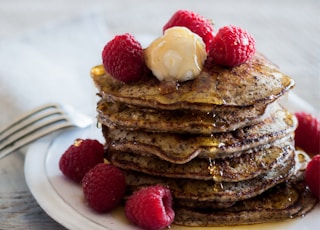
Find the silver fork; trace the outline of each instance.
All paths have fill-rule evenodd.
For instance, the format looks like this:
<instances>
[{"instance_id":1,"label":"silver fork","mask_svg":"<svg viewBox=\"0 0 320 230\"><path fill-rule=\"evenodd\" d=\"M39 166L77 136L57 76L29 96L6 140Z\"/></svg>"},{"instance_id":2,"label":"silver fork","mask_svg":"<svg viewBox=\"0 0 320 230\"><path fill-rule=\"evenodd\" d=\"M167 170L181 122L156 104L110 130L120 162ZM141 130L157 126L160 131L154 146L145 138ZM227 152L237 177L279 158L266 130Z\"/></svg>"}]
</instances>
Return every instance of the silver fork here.
<instances>
[{"instance_id":1,"label":"silver fork","mask_svg":"<svg viewBox=\"0 0 320 230\"><path fill-rule=\"evenodd\" d=\"M46 104L35 109L23 115L12 122L6 126L0 129L0 159L1 159L18 149L34 141L39 138L56 131L59 130L70 127L75 127L84 128L93 123L92 119L76 111L71 107L66 105L56 104Z\"/></svg>"}]
</instances>

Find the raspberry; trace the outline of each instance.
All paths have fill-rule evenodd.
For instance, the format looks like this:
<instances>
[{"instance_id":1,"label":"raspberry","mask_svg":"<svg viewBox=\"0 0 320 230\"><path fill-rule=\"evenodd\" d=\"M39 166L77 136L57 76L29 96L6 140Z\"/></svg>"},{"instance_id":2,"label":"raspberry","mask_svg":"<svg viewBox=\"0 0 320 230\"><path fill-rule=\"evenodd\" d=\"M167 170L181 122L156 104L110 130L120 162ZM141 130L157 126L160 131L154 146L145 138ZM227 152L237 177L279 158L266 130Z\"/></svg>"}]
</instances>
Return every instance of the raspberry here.
<instances>
[{"instance_id":1,"label":"raspberry","mask_svg":"<svg viewBox=\"0 0 320 230\"><path fill-rule=\"evenodd\" d=\"M320 154L320 121L315 117L305 112L297 112L295 114L298 120L298 126L295 132L295 142L296 146L301 148L305 151L310 155L312 156L316 154Z\"/></svg>"},{"instance_id":2,"label":"raspberry","mask_svg":"<svg viewBox=\"0 0 320 230\"><path fill-rule=\"evenodd\" d=\"M126 203L125 208L125 213L128 219L132 221L135 224L145 229L152 230L159 230L164 228L170 225L173 221L175 214L172 208L172 197L171 193L169 189L163 186L159 185L154 186L146 187L139 190L133 193L129 198Z\"/></svg>"},{"instance_id":3,"label":"raspberry","mask_svg":"<svg viewBox=\"0 0 320 230\"><path fill-rule=\"evenodd\" d=\"M114 78L127 83L140 80L143 76L145 71L145 65L142 46L132 35L126 33L126 34L115 36L113 40L109 41L105 46L102 53L102 58L104 67L107 72Z\"/></svg>"},{"instance_id":4,"label":"raspberry","mask_svg":"<svg viewBox=\"0 0 320 230\"><path fill-rule=\"evenodd\" d=\"M312 158L312 159L308 164L305 173L305 181L307 185L311 191L312 194L319 199L320 199L320 155L317 155Z\"/></svg>"},{"instance_id":5,"label":"raspberry","mask_svg":"<svg viewBox=\"0 0 320 230\"><path fill-rule=\"evenodd\" d=\"M102 144L96 140L88 139L82 140L84 139L76 139L73 145L69 146L69 148L64 152L59 161L59 167L63 174L72 180L78 183L80 182L86 173L88 171L97 164L104 161L104 148Z\"/></svg>"},{"instance_id":6,"label":"raspberry","mask_svg":"<svg viewBox=\"0 0 320 230\"><path fill-rule=\"evenodd\" d=\"M120 169L110 164L100 163L90 170L84 177L82 181L82 186L84 195L87 201L89 206L93 209L98 212L106 212L110 211L116 207L120 202L124 195L126 187L125 177Z\"/></svg>"},{"instance_id":7,"label":"raspberry","mask_svg":"<svg viewBox=\"0 0 320 230\"><path fill-rule=\"evenodd\" d=\"M163 32L167 29L176 26L182 26L186 27L194 33L198 34L203 40L206 46L206 51L208 52L214 37L213 32L214 31L213 27L212 22L199 15L194 12L185 10L178 10L165 25L163 28Z\"/></svg>"},{"instance_id":8,"label":"raspberry","mask_svg":"<svg viewBox=\"0 0 320 230\"><path fill-rule=\"evenodd\" d=\"M241 28L230 25L232 26L227 26L220 28L215 37L210 48L208 56L207 63L211 64L214 63L224 66L233 67L242 64L251 59L255 52L255 42L252 36L246 31Z\"/></svg>"}]
</instances>

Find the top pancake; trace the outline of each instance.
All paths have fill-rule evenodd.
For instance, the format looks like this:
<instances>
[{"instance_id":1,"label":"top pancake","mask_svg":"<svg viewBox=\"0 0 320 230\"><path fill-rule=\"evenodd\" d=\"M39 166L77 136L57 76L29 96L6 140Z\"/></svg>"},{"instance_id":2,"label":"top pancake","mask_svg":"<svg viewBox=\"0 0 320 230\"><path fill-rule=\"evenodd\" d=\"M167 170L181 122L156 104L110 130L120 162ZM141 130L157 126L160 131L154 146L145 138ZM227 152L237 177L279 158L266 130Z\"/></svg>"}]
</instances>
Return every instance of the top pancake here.
<instances>
[{"instance_id":1,"label":"top pancake","mask_svg":"<svg viewBox=\"0 0 320 230\"><path fill-rule=\"evenodd\" d=\"M102 97L107 100L120 102L131 105L161 109L170 109L168 110L183 108L196 109L204 111L207 110L211 111L214 106L220 107L231 106L248 106L260 103L268 104L278 98L294 86L294 81L289 77L281 73L276 66L269 61L261 54L256 54L251 60L239 66L231 68L226 68L218 66L213 66L212 68L203 70L200 75L193 80L177 84L171 85L166 82L160 82L154 77L149 77L141 81L130 84L126 84L112 78L108 73L104 74L92 74L93 79Z\"/></svg>"}]
</instances>

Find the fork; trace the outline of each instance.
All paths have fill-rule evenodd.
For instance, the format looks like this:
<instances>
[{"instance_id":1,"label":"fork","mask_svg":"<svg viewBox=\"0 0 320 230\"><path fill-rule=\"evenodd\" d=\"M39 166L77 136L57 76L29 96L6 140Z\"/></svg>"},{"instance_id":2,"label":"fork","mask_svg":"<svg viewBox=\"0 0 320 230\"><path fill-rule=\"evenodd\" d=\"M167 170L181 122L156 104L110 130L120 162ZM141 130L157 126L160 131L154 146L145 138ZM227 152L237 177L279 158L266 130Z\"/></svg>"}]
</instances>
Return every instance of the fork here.
<instances>
[{"instance_id":1,"label":"fork","mask_svg":"<svg viewBox=\"0 0 320 230\"><path fill-rule=\"evenodd\" d=\"M6 126L0 129L0 159L1 159L18 149L44 136L54 132L65 128L74 127L84 128L92 124L93 120L87 116L75 111L71 106L54 103L51 103L38 107L27 113L18 118Z\"/></svg>"}]
</instances>

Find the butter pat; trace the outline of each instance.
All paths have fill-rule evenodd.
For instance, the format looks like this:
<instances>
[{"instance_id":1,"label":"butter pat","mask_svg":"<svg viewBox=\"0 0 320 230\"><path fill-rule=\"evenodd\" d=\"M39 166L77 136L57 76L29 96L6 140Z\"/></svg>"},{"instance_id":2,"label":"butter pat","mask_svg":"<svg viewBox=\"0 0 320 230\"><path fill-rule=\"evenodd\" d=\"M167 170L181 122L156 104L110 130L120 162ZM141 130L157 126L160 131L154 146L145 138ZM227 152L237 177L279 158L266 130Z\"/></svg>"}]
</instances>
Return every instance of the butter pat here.
<instances>
[{"instance_id":1,"label":"butter pat","mask_svg":"<svg viewBox=\"0 0 320 230\"><path fill-rule=\"evenodd\" d=\"M144 51L145 58L147 66L160 81L177 81L181 82L193 79L200 74L207 56L205 45L202 38L185 27L173 27L166 30L163 36L153 41Z\"/></svg>"}]
</instances>

